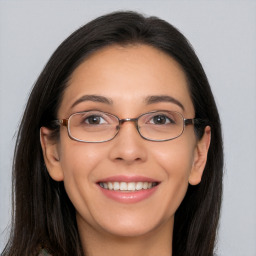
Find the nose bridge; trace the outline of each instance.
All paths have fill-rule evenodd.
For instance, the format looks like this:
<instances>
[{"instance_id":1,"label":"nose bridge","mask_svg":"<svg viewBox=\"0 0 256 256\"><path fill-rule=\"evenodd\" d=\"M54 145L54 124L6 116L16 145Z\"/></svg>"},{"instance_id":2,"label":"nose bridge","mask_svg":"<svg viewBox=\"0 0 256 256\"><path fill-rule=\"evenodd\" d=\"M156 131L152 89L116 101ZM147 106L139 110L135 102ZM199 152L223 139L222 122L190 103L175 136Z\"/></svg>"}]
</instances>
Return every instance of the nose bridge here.
<instances>
[{"instance_id":1,"label":"nose bridge","mask_svg":"<svg viewBox=\"0 0 256 256\"><path fill-rule=\"evenodd\" d=\"M124 124L126 122L133 122L136 126L137 128L137 122L138 118L126 118L124 119L120 119L119 122L120 125Z\"/></svg>"},{"instance_id":2,"label":"nose bridge","mask_svg":"<svg viewBox=\"0 0 256 256\"><path fill-rule=\"evenodd\" d=\"M119 133L113 143L113 147L110 151L110 155L111 159L116 160L123 160L124 163L130 164L134 162L143 161L147 158L147 155L143 140L138 137L141 137L138 131L138 129L137 122L138 118L127 118L123 119L119 119ZM130 122L134 123L135 127L133 127L128 125L127 127L123 127L123 129L120 129L121 127L125 122ZM133 130L135 128L137 131Z\"/></svg>"},{"instance_id":3,"label":"nose bridge","mask_svg":"<svg viewBox=\"0 0 256 256\"><path fill-rule=\"evenodd\" d=\"M122 125L126 122L130 122L134 123L136 129L140 136L140 134L138 128L138 118L126 118L124 119L119 119L119 123L118 132L120 132L120 129Z\"/></svg>"}]
</instances>

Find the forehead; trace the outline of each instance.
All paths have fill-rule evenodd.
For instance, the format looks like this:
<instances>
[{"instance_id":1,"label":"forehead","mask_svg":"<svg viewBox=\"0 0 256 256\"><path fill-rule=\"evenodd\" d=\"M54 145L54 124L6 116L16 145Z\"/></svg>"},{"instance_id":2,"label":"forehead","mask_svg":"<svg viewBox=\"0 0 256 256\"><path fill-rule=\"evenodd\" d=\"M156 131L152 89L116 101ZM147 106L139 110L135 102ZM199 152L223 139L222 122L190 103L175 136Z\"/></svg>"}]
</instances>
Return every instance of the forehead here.
<instances>
[{"instance_id":1,"label":"forehead","mask_svg":"<svg viewBox=\"0 0 256 256\"><path fill-rule=\"evenodd\" d=\"M125 46L113 45L104 48L94 53L75 69L71 77L66 90L65 90L61 106L59 112L61 114L70 113L69 110L75 101L84 95L101 95L111 99L113 106L121 107L125 104L132 107L135 103L138 107L143 104L145 98L149 96L156 95L170 96L182 102L187 113L193 114L193 105L189 93L186 77L180 65L172 58L163 52L150 46L144 45L133 45Z\"/></svg>"}]
</instances>

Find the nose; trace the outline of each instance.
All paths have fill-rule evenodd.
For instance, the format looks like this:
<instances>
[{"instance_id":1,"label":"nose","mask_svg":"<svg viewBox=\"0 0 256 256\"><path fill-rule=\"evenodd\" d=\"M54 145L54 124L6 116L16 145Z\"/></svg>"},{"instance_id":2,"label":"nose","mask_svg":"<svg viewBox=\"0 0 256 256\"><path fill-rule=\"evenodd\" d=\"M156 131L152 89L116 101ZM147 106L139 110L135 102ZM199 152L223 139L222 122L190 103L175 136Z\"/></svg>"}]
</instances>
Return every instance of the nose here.
<instances>
[{"instance_id":1,"label":"nose","mask_svg":"<svg viewBox=\"0 0 256 256\"><path fill-rule=\"evenodd\" d=\"M136 128L136 126L134 122L128 122L134 120L130 120L126 119L125 122L122 122L121 125L119 132L116 137L112 140L112 145L111 149L109 153L109 156L112 161L117 161L122 162L129 165L130 164L137 162L142 162L146 161L147 157L147 146L146 148L147 141L144 140L139 134Z\"/></svg>"}]
</instances>

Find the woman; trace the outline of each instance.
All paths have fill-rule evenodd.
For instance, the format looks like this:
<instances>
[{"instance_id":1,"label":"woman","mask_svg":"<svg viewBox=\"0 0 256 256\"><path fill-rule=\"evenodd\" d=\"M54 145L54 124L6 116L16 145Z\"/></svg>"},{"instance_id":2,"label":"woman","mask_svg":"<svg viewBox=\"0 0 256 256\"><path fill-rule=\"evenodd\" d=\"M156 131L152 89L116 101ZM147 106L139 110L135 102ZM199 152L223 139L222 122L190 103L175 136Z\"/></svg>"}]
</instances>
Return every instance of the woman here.
<instances>
[{"instance_id":1,"label":"woman","mask_svg":"<svg viewBox=\"0 0 256 256\"><path fill-rule=\"evenodd\" d=\"M223 155L220 121L215 102L204 71L193 50L183 35L168 23L155 17L146 18L139 14L131 12L119 12L100 17L80 28L62 43L50 59L37 81L30 95L18 135L13 170L14 174L15 206L11 236L2 255L37 255L41 254L62 255L162 255L213 255L221 203Z\"/></svg>"}]
</instances>

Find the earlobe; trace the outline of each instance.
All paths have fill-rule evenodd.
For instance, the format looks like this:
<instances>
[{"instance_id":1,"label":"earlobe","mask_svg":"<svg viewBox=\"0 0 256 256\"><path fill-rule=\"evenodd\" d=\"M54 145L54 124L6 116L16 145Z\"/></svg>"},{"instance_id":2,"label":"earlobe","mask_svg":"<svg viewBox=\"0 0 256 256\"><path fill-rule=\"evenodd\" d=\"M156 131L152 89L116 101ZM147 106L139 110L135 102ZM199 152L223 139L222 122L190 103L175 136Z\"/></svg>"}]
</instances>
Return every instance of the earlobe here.
<instances>
[{"instance_id":1,"label":"earlobe","mask_svg":"<svg viewBox=\"0 0 256 256\"><path fill-rule=\"evenodd\" d=\"M200 183L207 160L207 156L210 144L211 138L211 130L210 126L205 127L205 128L203 137L198 141L195 150L194 159L192 169L189 177L189 181L190 185L196 185Z\"/></svg>"},{"instance_id":2,"label":"earlobe","mask_svg":"<svg viewBox=\"0 0 256 256\"><path fill-rule=\"evenodd\" d=\"M51 135L52 131L49 129L45 127L41 127L40 130L40 140L44 159L48 172L52 179L56 181L62 181L63 179L63 173L60 162L60 156L57 142L52 139L50 135Z\"/></svg>"}]
</instances>

